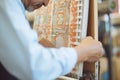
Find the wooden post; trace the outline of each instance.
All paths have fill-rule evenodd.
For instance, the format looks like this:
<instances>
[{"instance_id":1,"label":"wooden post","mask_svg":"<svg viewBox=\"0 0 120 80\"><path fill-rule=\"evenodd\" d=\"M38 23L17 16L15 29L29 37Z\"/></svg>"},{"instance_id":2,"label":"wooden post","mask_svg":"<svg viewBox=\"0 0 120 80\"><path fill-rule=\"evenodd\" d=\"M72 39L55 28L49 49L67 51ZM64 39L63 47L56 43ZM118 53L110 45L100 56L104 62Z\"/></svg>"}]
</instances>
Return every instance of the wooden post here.
<instances>
[{"instance_id":1,"label":"wooden post","mask_svg":"<svg viewBox=\"0 0 120 80\"><path fill-rule=\"evenodd\" d=\"M98 9L97 0L90 0L89 12L88 25L87 36L91 36L95 39L98 40ZM95 73L95 77L96 75L95 80L98 80L98 62L94 63L90 63L86 62L85 61L84 68L85 73L87 71L88 72Z\"/></svg>"}]
</instances>

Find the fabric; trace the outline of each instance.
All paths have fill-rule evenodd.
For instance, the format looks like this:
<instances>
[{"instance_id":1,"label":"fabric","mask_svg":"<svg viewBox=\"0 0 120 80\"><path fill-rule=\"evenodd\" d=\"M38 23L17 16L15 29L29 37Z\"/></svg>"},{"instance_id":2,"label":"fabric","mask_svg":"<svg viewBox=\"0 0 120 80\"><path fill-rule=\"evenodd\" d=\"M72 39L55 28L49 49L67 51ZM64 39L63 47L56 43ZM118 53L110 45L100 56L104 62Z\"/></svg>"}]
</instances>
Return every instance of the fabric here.
<instances>
[{"instance_id":1,"label":"fabric","mask_svg":"<svg viewBox=\"0 0 120 80\"><path fill-rule=\"evenodd\" d=\"M87 19L88 12L82 13L86 10L84 10L84 4L83 6L84 0L50 0L50 1L47 7L43 7L39 9L34 12L35 16L34 24L33 28L38 32L39 39L43 38L47 38L50 41L57 47L75 47L75 46L80 44L81 39L86 36L87 31L87 22L86 17ZM84 72L79 70L84 70L79 68L79 66L83 66L83 64L81 65L79 64L74 67L70 74L73 73L71 76L71 77L76 78L78 79L79 73L80 71L81 73ZM84 22L86 23L83 23L83 17L85 14L86 18L84 18ZM77 75L78 76L73 77L73 75ZM81 36L84 34L85 36ZM88 0L87 1L84 2L88 2ZM87 7L86 11L88 9ZM83 29L84 31L81 30Z\"/></svg>"},{"instance_id":2,"label":"fabric","mask_svg":"<svg viewBox=\"0 0 120 80\"><path fill-rule=\"evenodd\" d=\"M31 29L25 16L25 10L21 0L2 0L2 2L0 4L0 61L9 73L21 80L53 80L59 76L64 75L70 72L75 65L77 60L77 55L74 49L72 48L67 48L63 47L58 49L50 48L45 48L41 45L38 43L38 39L37 35L35 31Z\"/></svg>"},{"instance_id":3,"label":"fabric","mask_svg":"<svg viewBox=\"0 0 120 80\"><path fill-rule=\"evenodd\" d=\"M74 0L50 0L49 5L47 7L43 7L35 11L36 16L35 17L34 29L38 32L40 39L41 37L49 39L55 46L56 44L56 47L63 47L61 46L67 47L71 47L73 43L77 41L76 37L75 39L76 33L77 22L78 20L77 21L78 13L78 1ZM47 13L47 17L46 15ZM80 15L82 15L81 13ZM80 18L79 20L81 20ZM79 23L81 23L80 21Z\"/></svg>"}]
</instances>

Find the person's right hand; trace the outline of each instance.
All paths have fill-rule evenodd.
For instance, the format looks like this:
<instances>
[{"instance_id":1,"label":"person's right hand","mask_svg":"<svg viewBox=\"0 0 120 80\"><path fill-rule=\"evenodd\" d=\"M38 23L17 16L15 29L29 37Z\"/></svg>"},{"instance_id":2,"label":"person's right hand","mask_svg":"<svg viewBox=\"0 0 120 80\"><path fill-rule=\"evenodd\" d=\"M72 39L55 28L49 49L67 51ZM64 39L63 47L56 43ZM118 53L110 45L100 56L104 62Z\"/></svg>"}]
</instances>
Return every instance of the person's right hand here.
<instances>
[{"instance_id":1,"label":"person's right hand","mask_svg":"<svg viewBox=\"0 0 120 80\"><path fill-rule=\"evenodd\" d=\"M80 45L75 47L75 49L78 54L78 62L84 62L85 61L90 62L94 62L98 60L99 60L100 56L101 58L103 54L103 48L101 42L98 41L93 39L92 37L87 37L81 41Z\"/></svg>"}]
</instances>

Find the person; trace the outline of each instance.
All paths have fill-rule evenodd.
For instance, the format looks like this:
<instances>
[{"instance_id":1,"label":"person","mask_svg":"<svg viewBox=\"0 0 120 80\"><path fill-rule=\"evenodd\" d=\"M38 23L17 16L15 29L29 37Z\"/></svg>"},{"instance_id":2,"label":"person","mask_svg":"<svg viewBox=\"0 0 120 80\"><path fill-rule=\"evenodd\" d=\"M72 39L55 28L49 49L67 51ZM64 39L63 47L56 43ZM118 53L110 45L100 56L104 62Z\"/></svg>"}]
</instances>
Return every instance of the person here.
<instances>
[{"instance_id":1,"label":"person","mask_svg":"<svg viewBox=\"0 0 120 80\"><path fill-rule=\"evenodd\" d=\"M41 7L42 5L47 6L49 0L6 0L2 0L0 4L0 61L1 63L10 74L14 76L18 79L23 80L53 80L60 76L64 75L68 73L72 70L76 63L78 63L86 61L93 62L99 60L100 57L102 57L102 44L98 41L95 40L91 37L86 37L86 38L82 40L80 45L73 48L68 48L62 47L58 49L54 48L46 48L42 46L42 45L38 43L37 34L34 30L31 29L29 24L25 16L25 9L32 11L36 9Z\"/></svg>"}]
</instances>

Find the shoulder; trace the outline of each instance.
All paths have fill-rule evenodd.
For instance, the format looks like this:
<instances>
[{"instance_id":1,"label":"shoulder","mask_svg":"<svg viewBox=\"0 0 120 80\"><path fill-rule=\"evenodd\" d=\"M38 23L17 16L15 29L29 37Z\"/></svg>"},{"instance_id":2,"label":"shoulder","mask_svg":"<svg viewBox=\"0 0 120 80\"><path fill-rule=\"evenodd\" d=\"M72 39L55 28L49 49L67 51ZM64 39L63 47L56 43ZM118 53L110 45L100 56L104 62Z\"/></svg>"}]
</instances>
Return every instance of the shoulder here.
<instances>
[{"instance_id":1,"label":"shoulder","mask_svg":"<svg viewBox=\"0 0 120 80\"><path fill-rule=\"evenodd\" d=\"M18 11L26 12L25 11L24 7L22 1L23 0L2 0L2 2L0 4L0 10L5 11L9 12L8 11L10 12L11 10L13 12L17 10Z\"/></svg>"}]
</instances>

